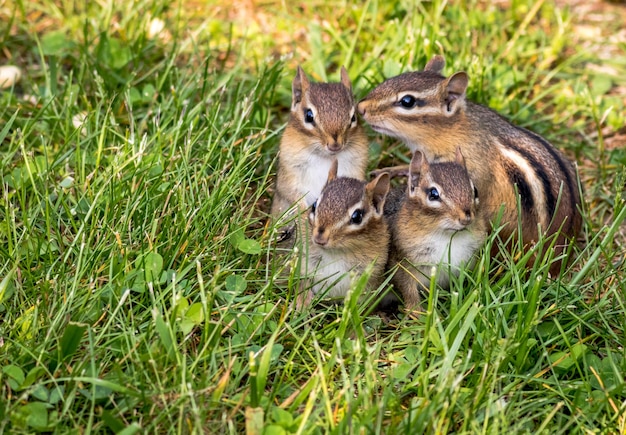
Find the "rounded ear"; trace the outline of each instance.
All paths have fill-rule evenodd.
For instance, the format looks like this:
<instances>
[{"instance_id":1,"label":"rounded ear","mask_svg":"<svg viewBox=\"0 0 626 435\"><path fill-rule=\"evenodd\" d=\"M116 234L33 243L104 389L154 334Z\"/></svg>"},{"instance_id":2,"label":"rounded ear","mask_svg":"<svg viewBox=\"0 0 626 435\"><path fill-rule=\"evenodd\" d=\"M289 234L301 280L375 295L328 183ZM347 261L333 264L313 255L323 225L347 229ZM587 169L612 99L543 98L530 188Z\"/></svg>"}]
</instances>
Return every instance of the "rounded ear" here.
<instances>
[{"instance_id":1,"label":"rounded ear","mask_svg":"<svg viewBox=\"0 0 626 435\"><path fill-rule=\"evenodd\" d=\"M302 101L302 95L305 93L309 86L309 82L308 78L300 66L298 64L296 75L292 83L292 108Z\"/></svg>"},{"instance_id":2,"label":"rounded ear","mask_svg":"<svg viewBox=\"0 0 626 435\"><path fill-rule=\"evenodd\" d=\"M461 151L461 147L459 145L456 149L456 154L455 159L457 163L464 167L466 167L465 160L463 155Z\"/></svg>"},{"instance_id":3,"label":"rounded ear","mask_svg":"<svg viewBox=\"0 0 626 435\"><path fill-rule=\"evenodd\" d=\"M445 80L446 97L445 101L448 115L456 112L456 110L464 105L465 95L469 80L468 75L464 72L457 72Z\"/></svg>"},{"instance_id":4,"label":"rounded ear","mask_svg":"<svg viewBox=\"0 0 626 435\"><path fill-rule=\"evenodd\" d=\"M420 178L422 173L428 171L428 163L426 159L421 151L414 151L409 167L409 178L408 182L409 192L409 196L412 196L419 184Z\"/></svg>"},{"instance_id":5,"label":"rounded ear","mask_svg":"<svg viewBox=\"0 0 626 435\"><path fill-rule=\"evenodd\" d=\"M382 214L386 197L389 191L390 187L390 177L388 173L384 172L377 176L377 177L366 185L366 190L367 194L371 197L373 205L375 209L377 214Z\"/></svg>"},{"instance_id":6,"label":"rounded ear","mask_svg":"<svg viewBox=\"0 0 626 435\"><path fill-rule=\"evenodd\" d=\"M428 71L436 73L441 74L445 65L445 60L443 56L439 55L435 55L429 60L424 69L424 71Z\"/></svg>"},{"instance_id":7,"label":"rounded ear","mask_svg":"<svg viewBox=\"0 0 626 435\"><path fill-rule=\"evenodd\" d=\"M340 74L341 78L341 82L351 93L352 91L352 85L348 74L346 68L342 65Z\"/></svg>"},{"instance_id":8,"label":"rounded ear","mask_svg":"<svg viewBox=\"0 0 626 435\"><path fill-rule=\"evenodd\" d=\"M462 71L454 74L447 79L447 89L449 94L453 94L461 96L465 94L469 81L468 74Z\"/></svg>"},{"instance_id":9,"label":"rounded ear","mask_svg":"<svg viewBox=\"0 0 626 435\"><path fill-rule=\"evenodd\" d=\"M338 168L338 161L335 157L332 162L330 167L326 184L330 183L332 181L337 178Z\"/></svg>"}]
</instances>

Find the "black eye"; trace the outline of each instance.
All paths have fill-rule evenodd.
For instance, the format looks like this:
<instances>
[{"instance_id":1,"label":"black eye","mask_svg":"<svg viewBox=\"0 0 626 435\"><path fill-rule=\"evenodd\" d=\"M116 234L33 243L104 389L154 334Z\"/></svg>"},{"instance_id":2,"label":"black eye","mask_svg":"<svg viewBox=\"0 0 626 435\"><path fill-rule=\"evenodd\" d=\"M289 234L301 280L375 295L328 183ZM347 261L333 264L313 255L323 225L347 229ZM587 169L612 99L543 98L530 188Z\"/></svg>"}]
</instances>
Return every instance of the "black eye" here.
<instances>
[{"instance_id":1,"label":"black eye","mask_svg":"<svg viewBox=\"0 0 626 435\"><path fill-rule=\"evenodd\" d=\"M405 96L401 98L398 104L405 108L412 108L416 106L421 107L422 107L426 106L427 102L425 100L419 99L416 98L410 95L405 95Z\"/></svg>"},{"instance_id":2,"label":"black eye","mask_svg":"<svg viewBox=\"0 0 626 435\"><path fill-rule=\"evenodd\" d=\"M314 118L313 111L310 109L305 109L304 112L304 118L306 123L314 123Z\"/></svg>"},{"instance_id":3,"label":"black eye","mask_svg":"<svg viewBox=\"0 0 626 435\"><path fill-rule=\"evenodd\" d=\"M356 121L356 114L353 114L351 119L351 123L355 123Z\"/></svg>"},{"instance_id":4,"label":"black eye","mask_svg":"<svg viewBox=\"0 0 626 435\"><path fill-rule=\"evenodd\" d=\"M479 196L477 188L474 185L474 199L478 199Z\"/></svg>"},{"instance_id":5,"label":"black eye","mask_svg":"<svg viewBox=\"0 0 626 435\"><path fill-rule=\"evenodd\" d=\"M316 210L317 204L317 199L311 206L311 213L313 213L314 214Z\"/></svg>"},{"instance_id":6,"label":"black eye","mask_svg":"<svg viewBox=\"0 0 626 435\"><path fill-rule=\"evenodd\" d=\"M351 217L350 223L353 224L357 225L361 223L363 218L364 212L363 210L359 209L358 209L354 211Z\"/></svg>"},{"instance_id":7,"label":"black eye","mask_svg":"<svg viewBox=\"0 0 626 435\"><path fill-rule=\"evenodd\" d=\"M401 98L399 103L402 107L409 108L413 108L416 104L416 100L413 96L409 95L405 95L405 96Z\"/></svg>"},{"instance_id":8,"label":"black eye","mask_svg":"<svg viewBox=\"0 0 626 435\"><path fill-rule=\"evenodd\" d=\"M438 191L435 187L428 189L427 193L428 195L428 199L431 201L438 201L440 200L440 196Z\"/></svg>"}]
</instances>

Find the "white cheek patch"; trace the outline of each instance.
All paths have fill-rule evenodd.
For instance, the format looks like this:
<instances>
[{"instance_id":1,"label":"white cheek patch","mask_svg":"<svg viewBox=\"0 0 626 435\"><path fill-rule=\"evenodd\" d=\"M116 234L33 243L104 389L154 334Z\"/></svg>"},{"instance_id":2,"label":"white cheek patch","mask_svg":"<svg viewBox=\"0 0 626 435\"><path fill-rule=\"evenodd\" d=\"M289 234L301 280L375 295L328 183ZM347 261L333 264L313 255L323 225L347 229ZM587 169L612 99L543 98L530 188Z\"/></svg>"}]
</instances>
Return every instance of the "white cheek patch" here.
<instances>
[{"instance_id":1,"label":"white cheek patch","mask_svg":"<svg viewBox=\"0 0 626 435\"><path fill-rule=\"evenodd\" d=\"M441 201L432 201L427 198L426 199L426 204L428 208L437 209L443 208L442 207L443 205Z\"/></svg>"},{"instance_id":2,"label":"white cheek patch","mask_svg":"<svg viewBox=\"0 0 626 435\"><path fill-rule=\"evenodd\" d=\"M405 108L401 106L393 106L393 112L401 116L406 117L418 116L429 115L436 115L442 113L438 106L426 105L428 106L420 107L416 106L412 108Z\"/></svg>"},{"instance_id":3,"label":"white cheek patch","mask_svg":"<svg viewBox=\"0 0 626 435\"><path fill-rule=\"evenodd\" d=\"M350 116L351 122L350 126L351 128L356 126L358 122L356 115L356 108L357 107L353 106L350 112Z\"/></svg>"}]
</instances>

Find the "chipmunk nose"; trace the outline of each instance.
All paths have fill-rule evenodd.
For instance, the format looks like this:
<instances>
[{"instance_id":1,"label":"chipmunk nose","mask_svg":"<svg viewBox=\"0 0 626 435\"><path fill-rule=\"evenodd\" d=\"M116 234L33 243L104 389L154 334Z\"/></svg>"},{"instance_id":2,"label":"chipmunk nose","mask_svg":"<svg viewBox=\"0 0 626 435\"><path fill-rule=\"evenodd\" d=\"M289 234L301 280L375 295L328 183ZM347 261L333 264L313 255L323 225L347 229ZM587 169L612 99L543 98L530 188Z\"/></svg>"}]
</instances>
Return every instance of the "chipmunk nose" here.
<instances>
[{"instance_id":1,"label":"chipmunk nose","mask_svg":"<svg viewBox=\"0 0 626 435\"><path fill-rule=\"evenodd\" d=\"M336 141L335 141L328 144L327 145L328 150L332 152L337 152L341 150L342 149L342 145Z\"/></svg>"},{"instance_id":2,"label":"chipmunk nose","mask_svg":"<svg viewBox=\"0 0 626 435\"><path fill-rule=\"evenodd\" d=\"M358 103L357 108L357 110L360 115L364 115L366 111L366 108L364 102L366 100L362 100Z\"/></svg>"},{"instance_id":3,"label":"chipmunk nose","mask_svg":"<svg viewBox=\"0 0 626 435\"><path fill-rule=\"evenodd\" d=\"M314 243L320 246L325 246L328 242L328 238L324 233L324 228L320 227L315 233L313 237L313 239Z\"/></svg>"},{"instance_id":4,"label":"chipmunk nose","mask_svg":"<svg viewBox=\"0 0 626 435\"><path fill-rule=\"evenodd\" d=\"M472 218L471 211L466 210L464 213L464 216L462 215L459 220L460 223L465 226L469 224L471 222Z\"/></svg>"}]
</instances>

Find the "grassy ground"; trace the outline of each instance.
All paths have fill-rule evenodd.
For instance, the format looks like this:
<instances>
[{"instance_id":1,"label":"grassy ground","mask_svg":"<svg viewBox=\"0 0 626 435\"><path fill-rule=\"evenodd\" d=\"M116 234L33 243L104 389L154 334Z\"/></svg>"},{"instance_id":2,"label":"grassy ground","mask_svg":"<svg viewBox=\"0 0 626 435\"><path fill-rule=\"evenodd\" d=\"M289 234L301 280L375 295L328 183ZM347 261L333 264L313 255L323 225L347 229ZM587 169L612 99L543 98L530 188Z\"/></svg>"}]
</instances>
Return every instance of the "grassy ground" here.
<instances>
[{"instance_id":1,"label":"grassy ground","mask_svg":"<svg viewBox=\"0 0 626 435\"><path fill-rule=\"evenodd\" d=\"M0 91L0 432L101 432L312 433L509 433L622 432L626 431L626 310L624 205L626 50L625 7L613 3L516 0L498 3L469 0L454 2L251 2L150 1L120 2L22 1L0 3L0 64L18 65L24 74L16 86ZM270 232L264 227L272 186L276 149L290 105L290 83L298 63L316 80L338 80L338 66L347 65L358 98L386 77L421 66L437 52L447 57L446 74L463 68L471 75L469 96L549 139L578 163L585 194L586 221L584 239L571 266L560 278L546 280L546 264L538 263L524 275L524 256L497 263L484 254L476 268L454 282L450 291L432 291L419 318L399 315L386 324L353 296L342 306L319 306L303 314L290 309L298 279L279 280L279 273L292 259L271 260ZM371 168L406 158L407 150L393 141L372 135Z\"/></svg>"}]
</instances>

